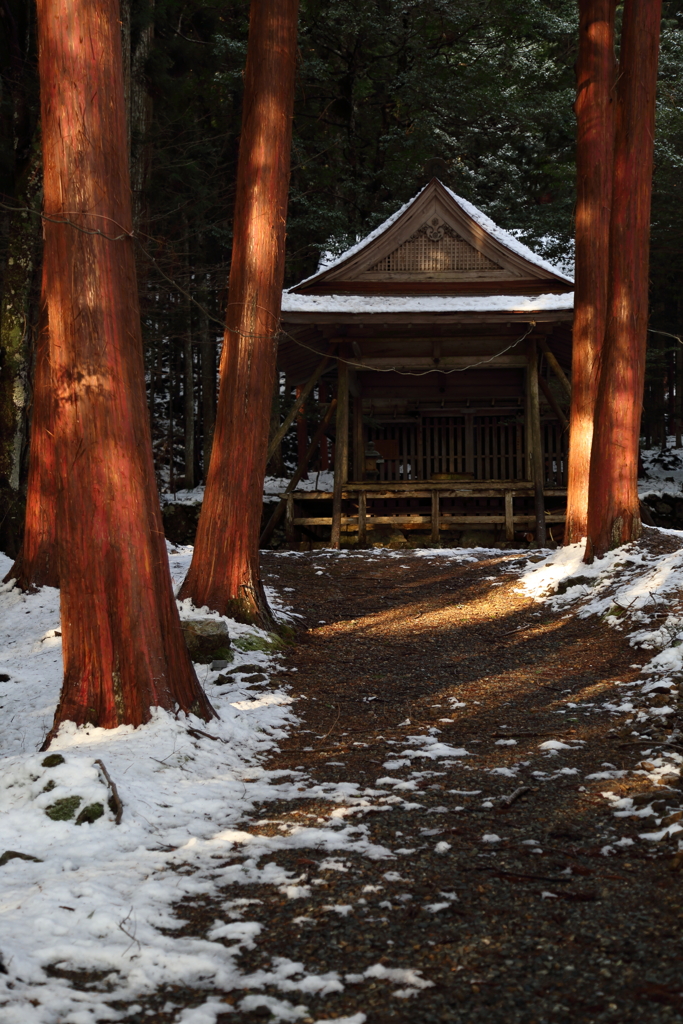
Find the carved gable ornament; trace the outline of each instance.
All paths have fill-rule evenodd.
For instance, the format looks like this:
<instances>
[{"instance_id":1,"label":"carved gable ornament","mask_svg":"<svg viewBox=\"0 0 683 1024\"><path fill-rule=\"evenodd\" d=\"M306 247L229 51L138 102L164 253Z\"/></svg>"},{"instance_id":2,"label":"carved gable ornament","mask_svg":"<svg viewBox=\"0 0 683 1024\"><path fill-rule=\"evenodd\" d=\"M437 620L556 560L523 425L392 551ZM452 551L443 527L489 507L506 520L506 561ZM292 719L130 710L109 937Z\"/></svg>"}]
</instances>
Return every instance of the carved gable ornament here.
<instances>
[{"instance_id":1,"label":"carved gable ornament","mask_svg":"<svg viewBox=\"0 0 683 1024\"><path fill-rule=\"evenodd\" d=\"M571 290L572 282L545 263L465 201L456 196L434 178L418 195L382 225L335 262L294 287L291 291L315 293L343 292L400 294L414 292L502 294L512 291L534 293Z\"/></svg>"},{"instance_id":2,"label":"carved gable ornament","mask_svg":"<svg viewBox=\"0 0 683 1024\"><path fill-rule=\"evenodd\" d=\"M489 271L500 271L504 268L490 259L458 234L443 218L435 215L404 242L368 269L370 273L383 275L399 273L418 274L478 274Z\"/></svg>"}]
</instances>

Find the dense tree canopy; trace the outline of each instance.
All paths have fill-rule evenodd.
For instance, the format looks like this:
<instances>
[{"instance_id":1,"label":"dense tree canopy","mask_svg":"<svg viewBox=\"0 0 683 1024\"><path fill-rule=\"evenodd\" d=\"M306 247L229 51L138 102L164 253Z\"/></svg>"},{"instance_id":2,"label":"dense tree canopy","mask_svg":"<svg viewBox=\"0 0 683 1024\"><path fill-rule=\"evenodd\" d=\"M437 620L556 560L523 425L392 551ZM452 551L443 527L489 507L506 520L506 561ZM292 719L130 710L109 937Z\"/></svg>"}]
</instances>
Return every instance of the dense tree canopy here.
<instances>
[{"instance_id":1,"label":"dense tree canopy","mask_svg":"<svg viewBox=\"0 0 683 1024\"><path fill-rule=\"evenodd\" d=\"M547 255L571 259L574 197L574 67L577 50L576 0L304 0L301 6L286 279L290 284L314 270L322 251L340 251L409 199L433 174ZM195 479L201 478L212 427L209 379L220 339L231 248L231 226L248 20L248 0L122 0L130 92L131 147L138 239L138 272L157 468L174 487L183 471L187 430L195 433ZM683 332L682 165L683 3L665 2L661 57L652 238L652 327L674 334ZM38 129L33 6L29 0L5 0L0 35L0 287L17 242L20 217L6 208L35 202L25 187ZM37 260L3 291L0 381L0 471L5 491L16 480L17 438L16 380L30 366L32 326L37 323ZM653 335L647 423L662 420L665 410L661 384L672 339ZM193 381L197 415L189 421L183 391ZM20 290L22 334L7 313Z\"/></svg>"}]
</instances>

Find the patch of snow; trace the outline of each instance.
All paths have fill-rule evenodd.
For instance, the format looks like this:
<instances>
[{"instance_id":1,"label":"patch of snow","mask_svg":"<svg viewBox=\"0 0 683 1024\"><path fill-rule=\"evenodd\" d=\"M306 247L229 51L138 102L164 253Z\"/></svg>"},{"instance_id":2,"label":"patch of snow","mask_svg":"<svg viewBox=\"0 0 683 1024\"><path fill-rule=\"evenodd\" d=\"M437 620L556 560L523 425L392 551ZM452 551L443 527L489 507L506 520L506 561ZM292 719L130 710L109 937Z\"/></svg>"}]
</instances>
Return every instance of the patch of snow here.
<instances>
[{"instance_id":1,"label":"patch of snow","mask_svg":"<svg viewBox=\"0 0 683 1024\"><path fill-rule=\"evenodd\" d=\"M23 594L13 585L0 586L0 673L10 678L0 683L0 812L2 816L2 847L34 859L12 858L2 866L3 914L0 920L0 948L7 974L0 974L0 1001L3 1024L38 1024L119 1019L111 1000L130 1003L164 985L208 985L223 990L252 989L238 1004L242 1011L266 1005L278 1020L298 1020L310 1013L305 1005L253 991L267 986L285 994L338 992L344 986L337 976L283 960L248 976L238 966L239 951L252 945L264 926L249 918L251 900L237 898L223 903L224 919L209 921L205 934L181 939L175 933L182 922L172 909L185 898L217 892L217 887L266 884L293 901L311 895L306 880L274 864L273 855L288 849L318 849L328 857L348 850L379 861L394 858L392 851L368 841L364 827L347 823L339 814L367 804L355 782L312 784L301 771L266 771L261 764L297 724L288 687L267 690L268 682L243 684L239 666L256 664L267 678L280 663L278 653L247 648L269 638L263 631L226 619L232 640L246 642L243 651L235 646L227 684L207 666L196 666L201 682L220 717L210 722L154 709L150 722L139 728L123 726L113 730L64 724L49 750L64 760L55 764L38 752L52 721L62 679L59 592L46 587L35 594ZM303 799L328 802L335 809L315 827L293 824L275 837L245 830L244 824L264 802ZM80 990L46 971L54 962L73 970L107 971L112 988L93 986ZM182 1010L177 1019L185 1024L204 1024L227 1012L226 1005L210 998L200 1007ZM171 571L178 585L191 561L192 547L168 546ZM109 791L99 760L106 766L124 804L119 826L108 806ZM216 614L183 601L179 606L183 619ZM78 825L76 814L97 804L100 817ZM12 561L0 555L0 574L4 575Z\"/></svg>"}]
</instances>

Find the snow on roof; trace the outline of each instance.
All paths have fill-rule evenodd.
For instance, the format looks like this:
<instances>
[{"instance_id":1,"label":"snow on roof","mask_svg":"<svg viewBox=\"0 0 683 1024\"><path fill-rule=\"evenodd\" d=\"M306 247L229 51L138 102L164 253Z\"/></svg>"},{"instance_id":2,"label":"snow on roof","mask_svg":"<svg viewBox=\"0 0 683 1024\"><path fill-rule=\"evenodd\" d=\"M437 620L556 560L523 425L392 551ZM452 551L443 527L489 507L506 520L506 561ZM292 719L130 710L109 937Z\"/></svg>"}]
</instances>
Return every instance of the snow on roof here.
<instances>
[{"instance_id":1,"label":"snow on roof","mask_svg":"<svg viewBox=\"0 0 683 1024\"><path fill-rule=\"evenodd\" d=\"M483 296L477 295L351 295L347 294L303 295L284 291L282 298L282 313L353 314L430 313L483 312L533 313L551 310L573 310L573 292L532 296L506 295Z\"/></svg>"},{"instance_id":2,"label":"snow on roof","mask_svg":"<svg viewBox=\"0 0 683 1024\"><path fill-rule=\"evenodd\" d=\"M535 253L506 230L501 228L490 218L471 203L456 194L441 182L439 182L444 189L461 208L470 217L501 244L529 261L569 283L573 283L573 279L565 275L549 262ZM344 262L361 251L393 225L401 216L419 197L430 185L426 185L412 198L366 236L339 256L319 267L314 274L304 279L293 287L298 288L318 277L322 273L328 271Z\"/></svg>"},{"instance_id":3,"label":"snow on roof","mask_svg":"<svg viewBox=\"0 0 683 1024\"><path fill-rule=\"evenodd\" d=\"M455 194L451 189L443 184L444 188L459 206L486 231L502 244L517 254L538 266L556 275L569 283L573 283L573 279L560 272L557 268L534 252L516 238L509 232L501 228L491 219L471 203Z\"/></svg>"},{"instance_id":4,"label":"snow on roof","mask_svg":"<svg viewBox=\"0 0 683 1024\"><path fill-rule=\"evenodd\" d=\"M428 186L424 186L413 198L408 201L393 214L367 235L339 256L325 263L324 267L319 267L314 274L304 279L293 287L300 287L315 278L321 273L329 270L350 258L363 249L378 237L396 221L412 204Z\"/></svg>"}]
</instances>

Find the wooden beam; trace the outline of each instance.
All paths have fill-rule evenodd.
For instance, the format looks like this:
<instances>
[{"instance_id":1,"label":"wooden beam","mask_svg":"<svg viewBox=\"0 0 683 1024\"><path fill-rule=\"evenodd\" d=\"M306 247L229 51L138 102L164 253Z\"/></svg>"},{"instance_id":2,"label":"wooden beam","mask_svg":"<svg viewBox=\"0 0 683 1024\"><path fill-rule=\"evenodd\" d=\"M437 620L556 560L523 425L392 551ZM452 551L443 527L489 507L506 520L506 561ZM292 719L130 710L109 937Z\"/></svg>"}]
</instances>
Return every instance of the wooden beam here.
<instances>
[{"instance_id":1,"label":"wooden beam","mask_svg":"<svg viewBox=\"0 0 683 1024\"><path fill-rule=\"evenodd\" d=\"M514 540L514 522L513 499L513 491L506 491L504 496L505 502L505 530L506 540L510 541Z\"/></svg>"},{"instance_id":2,"label":"wooden beam","mask_svg":"<svg viewBox=\"0 0 683 1024\"><path fill-rule=\"evenodd\" d=\"M505 515L450 515L441 517L441 531L464 525L505 525ZM398 525L411 528L429 527L431 520L431 516L413 515L373 516L366 519L366 530L374 528L373 524L384 525ZM325 517L298 517L292 520L294 526L306 526L331 525L333 521L331 516ZM534 526L536 516L532 515L515 515L512 523L527 526ZM359 516L341 516L341 525L358 529ZM556 523L565 522L565 512L547 514L547 522Z\"/></svg>"},{"instance_id":3,"label":"wooden beam","mask_svg":"<svg viewBox=\"0 0 683 1024\"><path fill-rule=\"evenodd\" d=\"M266 463L270 461L280 443L292 424L295 418L302 408L308 396L313 389L319 378L331 362L331 355L327 354L320 362L304 386L269 445Z\"/></svg>"},{"instance_id":4,"label":"wooden beam","mask_svg":"<svg viewBox=\"0 0 683 1024\"><path fill-rule=\"evenodd\" d=\"M339 549L341 536L342 500L342 493L348 477L349 394L348 389L348 364L338 358L338 382L336 428L334 479L332 527L331 533L330 546L335 549ZM341 356L346 354L343 350Z\"/></svg>"},{"instance_id":5,"label":"wooden beam","mask_svg":"<svg viewBox=\"0 0 683 1024\"><path fill-rule=\"evenodd\" d=\"M286 499L286 539L288 544L291 545L294 543L294 501L293 496L290 492Z\"/></svg>"},{"instance_id":6,"label":"wooden beam","mask_svg":"<svg viewBox=\"0 0 683 1024\"><path fill-rule=\"evenodd\" d=\"M365 355L359 360L366 369L389 369L394 368L416 370L432 369L437 374L440 370L454 368L465 368L476 363L481 363L483 368L514 368L525 367L525 355L497 355L493 352L477 352L473 351L469 355L445 356L440 357L437 365L430 356L406 356L400 353L390 356L381 356ZM504 344L505 339L500 339L499 345Z\"/></svg>"},{"instance_id":7,"label":"wooden beam","mask_svg":"<svg viewBox=\"0 0 683 1024\"><path fill-rule=\"evenodd\" d=\"M353 479L356 481L362 481L363 477L365 450L362 413L362 398L360 394L354 398L353 405Z\"/></svg>"},{"instance_id":8,"label":"wooden beam","mask_svg":"<svg viewBox=\"0 0 683 1024\"><path fill-rule=\"evenodd\" d=\"M536 342L533 340L528 343L528 378L530 433L534 490L536 523L536 542L538 546L544 547L546 543L546 534L545 511L543 487L544 481L544 460L540 416L539 382L538 365L538 354Z\"/></svg>"},{"instance_id":9,"label":"wooden beam","mask_svg":"<svg viewBox=\"0 0 683 1024\"><path fill-rule=\"evenodd\" d=\"M361 491L358 496L358 545L364 547L367 543L367 492Z\"/></svg>"},{"instance_id":10,"label":"wooden beam","mask_svg":"<svg viewBox=\"0 0 683 1024\"><path fill-rule=\"evenodd\" d=\"M571 384L554 354L549 347L544 338L539 338L538 343L547 360L549 365L559 379L569 398L571 398Z\"/></svg>"},{"instance_id":11,"label":"wooden beam","mask_svg":"<svg viewBox=\"0 0 683 1024\"><path fill-rule=\"evenodd\" d=\"M568 428L568 420L558 403L549 386L541 374L539 374L539 384L555 415L561 424L564 430Z\"/></svg>"},{"instance_id":12,"label":"wooden beam","mask_svg":"<svg viewBox=\"0 0 683 1024\"><path fill-rule=\"evenodd\" d=\"M438 490L433 489L431 493L431 541L434 545L439 543L439 524L440 509L439 494Z\"/></svg>"},{"instance_id":13,"label":"wooden beam","mask_svg":"<svg viewBox=\"0 0 683 1024\"><path fill-rule=\"evenodd\" d=\"M337 403L335 398L330 404L326 413L315 433L304 458L300 461L296 471L264 529L259 540L259 546L263 548L280 522L285 511L285 506L288 501L288 497L295 489L305 472L320 442L323 438L327 427L330 422Z\"/></svg>"}]
</instances>

